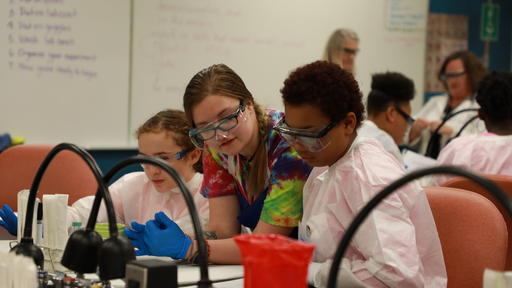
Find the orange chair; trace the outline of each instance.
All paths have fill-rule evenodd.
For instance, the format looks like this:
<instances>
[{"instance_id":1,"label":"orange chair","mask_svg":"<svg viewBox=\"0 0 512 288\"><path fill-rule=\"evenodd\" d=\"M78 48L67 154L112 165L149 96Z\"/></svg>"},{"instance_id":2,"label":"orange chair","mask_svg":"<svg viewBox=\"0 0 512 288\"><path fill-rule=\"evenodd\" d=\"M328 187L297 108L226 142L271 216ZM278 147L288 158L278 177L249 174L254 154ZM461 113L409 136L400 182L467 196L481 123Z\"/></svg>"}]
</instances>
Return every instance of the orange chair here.
<instances>
[{"instance_id":1,"label":"orange chair","mask_svg":"<svg viewBox=\"0 0 512 288\"><path fill-rule=\"evenodd\" d=\"M508 243L509 249L507 252L507 261L506 270L512 270L512 220L508 214L494 197L486 190L481 187L471 180L463 177L455 177L448 180L444 183L440 185L444 187L449 187L458 188L475 192L482 195L490 200L497 206L499 210L502 214L506 221L509 234ZM508 195L512 197L512 175L506 175L486 174L484 176L493 182L499 187Z\"/></svg>"},{"instance_id":2,"label":"orange chair","mask_svg":"<svg viewBox=\"0 0 512 288\"><path fill-rule=\"evenodd\" d=\"M30 189L36 173L43 160L53 147L52 145L38 145L27 144L10 147L0 154L0 205L8 203L15 211L17 207L17 193L23 189ZM41 194L69 194L69 204L74 203L78 199L87 196L95 194L98 186L93 174L85 162L77 155L69 151L60 151L50 163L40 183L38 195L41 199Z\"/></svg>"},{"instance_id":3,"label":"orange chair","mask_svg":"<svg viewBox=\"0 0 512 288\"><path fill-rule=\"evenodd\" d=\"M448 276L448 287L482 287L484 269L488 268L501 271L505 269L508 233L504 219L494 204L484 197L473 192L460 189L445 187L424 187L429 201L437 228L441 243Z\"/></svg>"}]
</instances>

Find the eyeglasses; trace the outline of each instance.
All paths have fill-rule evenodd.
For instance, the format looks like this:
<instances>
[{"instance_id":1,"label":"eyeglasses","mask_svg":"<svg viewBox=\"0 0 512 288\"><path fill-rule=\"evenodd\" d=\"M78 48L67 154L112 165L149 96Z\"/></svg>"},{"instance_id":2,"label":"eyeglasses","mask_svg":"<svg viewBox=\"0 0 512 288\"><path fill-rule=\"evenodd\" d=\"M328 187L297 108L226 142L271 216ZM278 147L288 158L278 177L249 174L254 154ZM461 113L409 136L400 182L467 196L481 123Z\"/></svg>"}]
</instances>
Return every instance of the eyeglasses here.
<instances>
[{"instance_id":1,"label":"eyeglasses","mask_svg":"<svg viewBox=\"0 0 512 288\"><path fill-rule=\"evenodd\" d=\"M194 148L190 148L174 153L166 153L158 154L158 156L154 156L154 158L157 158L166 162L170 163L177 160L181 160L184 159L187 153L188 153L195 149ZM141 164L142 168L145 169L152 164Z\"/></svg>"},{"instance_id":2,"label":"eyeglasses","mask_svg":"<svg viewBox=\"0 0 512 288\"><path fill-rule=\"evenodd\" d=\"M308 151L313 152L319 152L325 149L330 143L330 141L326 141L321 139L335 127L341 120L336 120L332 122L318 132L313 132L307 129L296 129L290 128L285 122L283 117L273 128L276 131L291 145L295 145L299 144L305 147Z\"/></svg>"},{"instance_id":3,"label":"eyeglasses","mask_svg":"<svg viewBox=\"0 0 512 288\"><path fill-rule=\"evenodd\" d=\"M397 105L394 106L397 111L400 115L404 117L404 118L407 122L408 125L412 125L414 123L415 119L409 115L409 114L404 111Z\"/></svg>"},{"instance_id":4,"label":"eyeglasses","mask_svg":"<svg viewBox=\"0 0 512 288\"><path fill-rule=\"evenodd\" d=\"M444 73L440 75L440 80L445 81L447 81L449 79L458 77L463 75L467 72L463 70L463 71L456 72Z\"/></svg>"},{"instance_id":5,"label":"eyeglasses","mask_svg":"<svg viewBox=\"0 0 512 288\"><path fill-rule=\"evenodd\" d=\"M189 136L191 140L195 146L201 149L204 147L204 142L209 140L215 137L218 129L219 130L226 132L231 130L238 126L238 118L240 114L245 111L245 104L243 100L241 100L237 110L233 113L219 120L208 123L203 127L191 129L189 132Z\"/></svg>"},{"instance_id":6,"label":"eyeglasses","mask_svg":"<svg viewBox=\"0 0 512 288\"><path fill-rule=\"evenodd\" d=\"M353 49L345 47L341 47L343 48L341 49L344 53L352 55L357 55L359 51L358 49Z\"/></svg>"}]
</instances>

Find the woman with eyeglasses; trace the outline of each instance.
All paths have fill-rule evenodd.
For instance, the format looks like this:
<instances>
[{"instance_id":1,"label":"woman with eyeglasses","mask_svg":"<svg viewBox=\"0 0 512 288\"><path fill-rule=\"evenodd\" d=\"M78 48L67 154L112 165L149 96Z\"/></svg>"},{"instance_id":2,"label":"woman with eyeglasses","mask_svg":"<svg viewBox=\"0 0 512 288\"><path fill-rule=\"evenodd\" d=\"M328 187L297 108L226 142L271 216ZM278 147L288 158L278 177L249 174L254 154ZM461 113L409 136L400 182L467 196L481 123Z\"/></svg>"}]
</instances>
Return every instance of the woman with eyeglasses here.
<instances>
[{"instance_id":1,"label":"woman with eyeglasses","mask_svg":"<svg viewBox=\"0 0 512 288\"><path fill-rule=\"evenodd\" d=\"M482 174L489 174L512 175L512 72L492 72L483 79L479 87L476 100L480 106L478 116L484 121L488 132L474 135L463 136L453 140L442 150L437 161L443 165L452 165L457 166ZM440 185L450 178L448 175L439 175L435 177L434 185Z\"/></svg>"},{"instance_id":2,"label":"woman with eyeglasses","mask_svg":"<svg viewBox=\"0 0 512 288\"><path fill-rule=\"evenodd\" d=\"M359 37L356 32L350 29L346 28L341 28L343 29L338 29L333 32L332 33L329 38L324 51L323 60L336 64L353 74L355 74L356 69L355 66L355 59L359 51Z\"/></svg>"},{"instance_id":3,"label":"woman with eyeglasses","mask_svg":"<svg viewBox=\"0 0 512 288\"><path fill-rule=\"evenodd\" d=\"M109 187L117 218L117 222L131 226L132 221L143 223L153 218L155 213L161 211L176 222L188 233L193 233L193 229L186 203L177 185L169 175L159 168L149 165L143 165L144 172L134 172L124 175ZM173 110L163 110L150 118L136 131L139 153L144 155L156 157L165 161L175 169L185 181L187 186L193 195L202 223L206 224L208 220L208 201L198 192L203 178L201 172L201 151L194 146L188 136L188 132L191 127L183 111ZM85 225L94 201L94 196L89 196L78 200L68 209L68 222L69 226L74 222L80 222ZM4 226L12 233L16 235L17 219L12 210L4 205L0 213L4 220L9 219L7 223L0 221L0 225ZM107 222L106 210L102 207L98 216L98 222ZM136 254L147 254L147 251L138 250ZM140 230L141 226L135 226L131 228Z\"/></svg>"},{"instance_id":4,"label":"woman with eyeglasses","mask_svg":"<svg viewBox=\"0 0 512 288\"><path fill-rule=\"evenodd\" d=\"M297 69L287 78L281 91L285 109L285 119L275 128L311 166L315 166L304 187L304 212L299 228L299 239L316 245L313 261L309 268L309 280L317 287L325 287L333 256L343 235L357 213L371 198L389 184L405 174L402 164L382 147L376 139L358 136L357 130L363 119L364 106L358 85L351 74L335 65L320 60ZM346 253L342 263L338 284L343 287L445 287L447 279L441 246L432 214L425 194L417 183L410 183L389 196L375 209L360 227Z\"/></svg>"},{"instance_id":5,"label":"woman with eyeglasses","mask_svg":"<svg viewBox=\"0 0 512 288\"><path fill-rule=\"evenodd\" d=\"M438 155L440 150L447 142L451 138L455 136L460 132L464 135L474 134L485 131L484 123L475 118L477 112L468 110L459 114L454 114L466 109L478 109L478 104L475 100L475 94L478 88L479 83L486 73L486 69L478 58L471 51L458 51L449 55L444 61L440 69L438 76L446 89L446 93L431 98L414 117L416 120L411 129L409 141L409 145L418 149L419 153L424 154L435 159ZM433 134L444 120L446 121L436 134Z\"/></svg>"},{"instance_id":6,"label":"woman with eyeglasses","mask_svg":"<svg viewBox=\"0 0 512 288\"><path fill-rule=\"evenodd\" d=\"M411 110L410 102L414 97L415 90L413 81L400 73L394 72L387 72L372 75L371 91L368 95L367 100L368 119L362 122L361 126L358 130L358 134L362 136L374 138L380 142L386 151L390 153L401 162L404 162L398 146L406 142L409 135L409 130L415 120L410 116Z\"/></svg>"},{"instance_id":7,"label":"woman with eyeglasses","mask_svg":"<svg viewBox=\"0 0 512 288\"><path fill-rule=\"evenodd\" d=\"M203 149L203 167L204 175L201 192L209 200L210 216L206 234L210 262L223 264L240 263L240 252L232 237L245 231L256 233L270 233L293 236L302 215L302 188L311 169L285 141L272 128L283 115L275 110L263 111L255 101L242 80L234 71L224 64L217 64L202 70L191 79L186 88L183 100L186 114L193 126L189 133L190 137L196 146ZM154 255L183 259L194 262L198 252L197 243L183 233L180 228L168 219L159 218L145 224L147 229L140 237Z\"/></svg>"}]
</instances>

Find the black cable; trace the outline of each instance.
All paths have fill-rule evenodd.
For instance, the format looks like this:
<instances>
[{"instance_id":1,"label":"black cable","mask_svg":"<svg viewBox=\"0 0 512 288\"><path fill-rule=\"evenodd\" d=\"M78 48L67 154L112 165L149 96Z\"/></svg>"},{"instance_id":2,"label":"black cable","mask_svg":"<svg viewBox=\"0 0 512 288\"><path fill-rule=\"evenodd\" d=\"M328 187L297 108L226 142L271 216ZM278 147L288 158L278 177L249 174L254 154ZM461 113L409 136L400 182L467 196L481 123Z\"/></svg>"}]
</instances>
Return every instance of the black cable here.
<instances>
[{"instance_id":1,"label":"black cable","mask_svg":"<svg viewBox=\"0 0 512 288\"><path fill-rule=\"evenodd\" d=\"M468 127L473 121L479 118L479 116L477 115L475 115L466 122L457 133L455 136L447 140L446 144L450 143L452 140L460 136L464 129Z\"/></svg>"},{"instance_id":2,"label":"black cable","mask_svg":"<svg viewBox=\"0 0 512 288\"><path fill-rule=\"evenodd\" d=\"M116 173L127 166L134 164L141 164L145 163L154 165L163 170L173 178L183 195L192 220L194 231L198 245L199 255L200 279L198 283L198 287L212 287L212 282L209 278L208 273L208 253L205 239L203 237L203 233L199 218L192 195L175 169L170 166L164 161L157 158L142 155L138 155L129 158L118 163L112 168L107 173L103 178L104 183L108 183ZM100 206L102 200L97 197L94 202L89 218L89 222L92 221L95 223Z\"/></svg>"},{"instance_id":3,"label":"black cable","mask_svg":"<svg viewBox=\"0 0 512 288\"><path fill-rule=\"evenodd\" d=\"M332 288L336 287L337 277L339 271L339 267L344 254L357 230L369 214L380 202L397 189L409 182L427 175L436 174L446 174L460 176L468 178L474 181L479 185L491 193L492 196L497 199L512 218L512 203L508 196L498 187L492 181L460 168L451 166L439 166L437 167L417 170L406 175L390 184L372 198L360 211L346 230L344 235L339 244L332 263L329 273L327 287Z\"/></svg>"},{"instance_id":4,"label":"black cable","mask_svg":"<svg viewBox=\"0 0 512 288\"><path fill-rule=\"evenodd\" d=\"M238 277L222 278L223 279L212 280L212 283L218 283L232 281L242 279L244 279L243 275ZM193 281L189 282L178 283L178 287L186 287L195 286L197 283Z\"/></svg>"},{"instance_id":5,"label":"black cable","mask_svg":"<svg viewBox=\"0 0 512 288\"><path fill-rule=\"evenodd\" d=\"M107 187L103 181L100 169L90 154L81 148L73 144L67 143L61 143L54 147L48 154L40 166L36 174L33 182L30 191L27 207L24 231L23 237L31 237L32 231L32 221L34 205L40 182L49 164L60 151L67 150L71 151L79 155L84 160L91 170L98 185L97 196L99 193L101 201L101 196L106 196L107 214L110 222L116 223L115 212ZM115 224L114 225L116 232L117 230Z\"/></svg>"},{"instance_id":6,"label":"black cable","mask_svg":"<svg viewBox=\"0 0 512 288\"><path fill-rule=\"evenodd\" d=\"M32 233L33 213L35 201L41 180L47 168L56 155L61 151L66 150L73 152L83 159L91 170L98 185L98 195L105 195L108 216L110 221L111 219L115 222L115 213L111 199L105 184L102 179L100 169L90 154L81 148L73 144L67 143L62 143L55 146L47 155L38 169L31 186L27 203L27 207L25 219L25 225L22 238L19 244L12 248L11 250L18 254L26 255L33 258L39 266L43 267L44 259L44 255L41 259L42 253L39 247L35 246L33 243Z\"/></svg>"},{"instance_id":7,"label":"black cable","mask_svg":"<svg viewBox=\"0 0 512 288\"><path fill-rule=\"evenodd\" d=\"M426 151L425 156L433 158L433 157L429 156L432 154L433 140L435 139L434 135L438 134L439 131L445 124L448 120L459 114L472 111L477 111L480 109L476 108L466 108L468 109L463 109L453 113L445 116L439 126L432 133L428 143Z\"/></svg>"}]
</instances>

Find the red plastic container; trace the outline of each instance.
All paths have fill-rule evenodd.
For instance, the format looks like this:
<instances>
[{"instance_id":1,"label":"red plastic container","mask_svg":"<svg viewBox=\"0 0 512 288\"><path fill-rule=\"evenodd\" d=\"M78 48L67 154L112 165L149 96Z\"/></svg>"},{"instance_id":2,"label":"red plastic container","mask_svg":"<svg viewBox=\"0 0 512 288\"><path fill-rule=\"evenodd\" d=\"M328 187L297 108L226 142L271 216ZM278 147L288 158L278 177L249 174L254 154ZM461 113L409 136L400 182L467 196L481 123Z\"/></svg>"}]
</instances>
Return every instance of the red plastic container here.
<instances>
[{"instance_id":1,"label":"red plastic container","mask_svg":"<svg viewBox=\"0 0 512 288\"><path fill-rule=\"evenodd\" d=\"M242 263L244 267L244 288L297 287L307 287L307 278L308 266L311 261L314 245L309 244L280 235L272 234L248 234L235 236L234 238L240 249L242 257Z\"/></svg>"}]
</instances>

